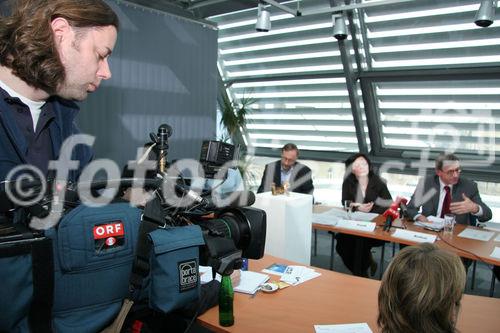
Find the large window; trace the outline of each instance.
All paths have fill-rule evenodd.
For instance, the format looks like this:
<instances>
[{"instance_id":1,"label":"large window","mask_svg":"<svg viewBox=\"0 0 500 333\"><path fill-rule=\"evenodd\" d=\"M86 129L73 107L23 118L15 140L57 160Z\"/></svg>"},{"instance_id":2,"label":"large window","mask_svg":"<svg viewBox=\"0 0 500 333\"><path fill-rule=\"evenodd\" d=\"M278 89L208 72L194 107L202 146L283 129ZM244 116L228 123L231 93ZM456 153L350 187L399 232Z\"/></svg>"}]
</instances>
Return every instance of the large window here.
<instances>
[{"instance_id":1,"label":"large window","mask_svg":"<svg viewBox=\"0 0 500 333\"><path fill-rule=\"evenodd\" d=\"M237 100L247 97L255 99L248 117L247 134L249 140L248 144L257 148L278 148L291 141L295 142L301 150L358 152L358 143L338 45L332 34L332 16L326 12L329 7L328 1L310 0L300 2L301 11L324 9L325 14L295 17L268 5L272 20L272 29L268 32L255 32L257 10L253 9L209 18L219 24L219 63L222 77L228 86L227 92L231 98ZM285 4L293 9L296 5L296 1Z\"/></svg>"},{"instance_id":2,"label":"large window","mask_svg":"<svg viewBox=\"0 0 500 333\"><path fill-rule=\"evenodd\" d=\"M397 148L407 150L418 150L425 149L441 151L450 150L459 153L476 154L485 158L494 160L495 156L500 150L500 80L463 80L443 81L433 81L377 82L373 84L377 99L377 108L380 114L382 128L383 144L384 148Z\"/></svg>"},{"instance_id":3,"label":"large window","mask_svg":"<svg viewBox=\"0 0 500 333\"><path fill-rule=\"evenodd\" d=\"M376 147L382 157L387 149L403 151L403 157L417 157L419 152L423 150L436 152L446 150L465 156L486 172L490 172L500 150L500 81L496 73L500 73L500 24L497 19L488 29L475 26L474 19L481 1L463 0L420 0L388 6L372 7L356 11L357 23L363 32L360 36L368 57L365 72L362 76L369 84L364 86L368 91L363 91L370 104L365 108L373 115L370 130L378 138Z\"/></svg>"},{"instance_id":4,"label":"large window","mask_svg":"<svg viewBox=\"0 0 500 333\"><path fill-rule=\"evenodd\" d=\"M356 35L352 35L348 19L349 33L345 45L352 71L342 64L339 44L332 36L332 22L330 2L319 0L299 1L304 17L294 17L270 6L272 29L268 33L254 31L257 8L209 18L219 24L219 68L229 96L233 99L252 97L256 99L248 118L247 137L249 145L259 148L277 148L289 141L296 142L302 150L311 150L317 154L307 156L316 159L328 159L332 152L347 153L358 151L360 147L353 115L357 115L353 102L362 113L362 132L366 137L368 150L379 160L401 158L406 161L418 159L421 150L430 151L432 156L443 150L455 152L468 160L481 161L474 170L488 175L483 180L500 180L495 170L500 147L499 131L500 111L500 16L488 29L475 26L474 19L481 1L473 0L421 0L356 9L352 13ZM358 96L349 96L346 75L354 81L354 89ZM362 0L355 3L374 3L382 0ZM297 0L285 4L290 8L297 6ZM307 15L313 10L324 14Z\"/></svg>"},{"instance_id":5,"label":"large window","mask_svg":"<svg viewBox=\"0 0 500 333\"><path fill-rule=\"evenodd\" d=\"M500 65L500 23L497 19L489 28L480 28L474 24L474 17L479 7L480 1L474 0L420 0L389 6L370 7L359 12L364 23L371 59L372 69L444 68L449 67L472 66L476 67L496 65Z\"/></svg>"}]
</instances>

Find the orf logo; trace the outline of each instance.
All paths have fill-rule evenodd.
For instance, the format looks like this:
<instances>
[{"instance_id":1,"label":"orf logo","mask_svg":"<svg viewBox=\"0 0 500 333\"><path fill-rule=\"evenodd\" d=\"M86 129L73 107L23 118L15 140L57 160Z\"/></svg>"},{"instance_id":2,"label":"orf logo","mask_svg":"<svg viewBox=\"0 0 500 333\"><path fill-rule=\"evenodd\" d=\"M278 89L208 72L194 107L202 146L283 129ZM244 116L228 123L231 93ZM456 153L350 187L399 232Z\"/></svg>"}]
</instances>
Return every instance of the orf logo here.
<instances>
[{"instance_id":1,"label":"orf logo","mask_svg":"<svg viewBox=\"0 0 500 333\"><path fill-rule=\"evenodd\" d=\"M179 292L184 292L196 288L198 283L198 271L197 262L194 258L190 260L178 263L179 277Z\"/></svg>"},{"instance_id":2,"label":"orf logo","mask_svg":"<svg viewBox=\"0 0 500 333\"><path fill-rule=\"evenodd\" d=\"M120 223L114 223L95 226L94 225L93 231L94 239L103 239L111 237L122 236L124 235L123 223L119 222Z\"/></svg>"},{"instance_id":3,"label":"orf logo","mask_svg":"<svg viewBox=\"0 0 500 333\"><path fill-rule=\"evenodd\" d=\"M119 247L124 245L125 239L124 235L125 235L124 225L123 225L122 221L114 221L116 222L106 224L96 225L93 228L93 234L95 246L96 253L102 252Z\"/></svg>"}]
</instances>

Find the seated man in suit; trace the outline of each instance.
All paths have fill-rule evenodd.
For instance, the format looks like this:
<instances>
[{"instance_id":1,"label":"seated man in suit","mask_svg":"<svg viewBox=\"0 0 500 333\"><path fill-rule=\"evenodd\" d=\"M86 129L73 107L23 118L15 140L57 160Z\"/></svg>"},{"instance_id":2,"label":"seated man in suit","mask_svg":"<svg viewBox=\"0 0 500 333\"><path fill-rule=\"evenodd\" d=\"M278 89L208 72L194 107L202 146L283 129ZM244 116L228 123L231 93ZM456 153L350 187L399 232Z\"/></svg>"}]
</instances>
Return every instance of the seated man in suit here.
<instances>
[{"instance_id":1,"label":"seated man in suit","mask_svg":"<svg viewBox=\"0 0 500 333\"><path fill-rule=\"evenodd\" d=\"M289 184L289 191L312 195L314 190L310 168L296 161L299 155L299 151L296 145L292 143L288 143L281 149L281 161L272 162L266 165L261 183L258 189L258 193L270 191L273 183L277 186L283 186L285 182Z\"/></svg>"},{"instance_id":2,"label":"seated man in suit","mask_svg":"<svg viewBox=\"0 0 500 333\"><path fill-rule=\"evenodd\" d=\"M459 158L452 154L440 154L435 161L435 175L428 176L420 180L412 197L408 205L408 210L409 216L419 221L426 222L428 216L444 217L445 214L450 213L455 214L457 223L467 225L476 220L483 222L492 219L492 212L490 208L482 202L476 182L460 177L461 170ZM422 207L421 213L417 213L420 207Z\"/></svg>"}]
</instances>

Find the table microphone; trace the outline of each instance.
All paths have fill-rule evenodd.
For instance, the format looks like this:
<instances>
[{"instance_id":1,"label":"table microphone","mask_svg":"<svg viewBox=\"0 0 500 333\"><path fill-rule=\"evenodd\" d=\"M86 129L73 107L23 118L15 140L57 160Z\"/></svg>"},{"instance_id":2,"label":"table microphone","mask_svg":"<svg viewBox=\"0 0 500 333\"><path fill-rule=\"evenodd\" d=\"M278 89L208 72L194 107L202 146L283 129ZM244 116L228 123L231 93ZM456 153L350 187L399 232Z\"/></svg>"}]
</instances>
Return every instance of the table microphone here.
<instances>
[{"instance_id":1,"label":"table microphone","mask_svg":"<svg viewBox=\"0 0 500 333\"><path fill-rule=\"evenodd\" d=\"M396 202L399 202L400 216L400 218L403 218L408 217L408 210L407 205L408 201L406 198L397 196L399 197L396 198Z\"/></svg>"},{"instance_id":2,"label":"table microphone","mask_svg":"<svg viewBox=\"0 0 500 333\"><path fill-rule=\"evenodd\" d=\"M399 214L397 210L399 206L399 203L395 201L391 205L383 214L383 215L386 219L385 221L383 230L385 231L389 231L392 226L392 222L399 217Z\"/></svg>"}]
</instances>

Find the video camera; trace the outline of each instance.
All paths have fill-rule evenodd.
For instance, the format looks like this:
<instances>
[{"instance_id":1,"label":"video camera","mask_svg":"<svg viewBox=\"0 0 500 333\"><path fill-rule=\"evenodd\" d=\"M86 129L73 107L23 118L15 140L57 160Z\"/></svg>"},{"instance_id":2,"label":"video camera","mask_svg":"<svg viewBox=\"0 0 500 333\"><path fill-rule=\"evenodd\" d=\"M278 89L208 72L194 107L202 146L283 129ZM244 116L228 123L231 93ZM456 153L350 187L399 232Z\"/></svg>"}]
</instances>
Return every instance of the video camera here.
<instances>
[{"instance_id":1,"label":"video camera","mask_svg":"<svg viewBox=\"0 0 500 333\"><path fill-rule=\"evenodd\" d=\"M162 124L158 129L158 134L151 133L150 138L154 141L146 145L152 147L158 160L156 179L162 181L163 188L156 187L155 193L160 202L166 224L172 226L179 226L195 224L202 228L205 245L200 252L200 264L213 267L219 274L230 274L233 270L241 267L242 258L260 259L264 254L266 231L266 213L262 210L248 207L255 203L255 195L251 192L233 192L223 199L208 190L198 193L190 189L182 175L174 168L172 174L161 170L167 170L168 138L172 133L170 125ZM218 141L203 141L200 154L200 163L203 169L205 178L213 179L216 175L224 179L227 175L227 166L237 154L237 150L234 145L229 144ZM171 202L165 192L176 195L179 200ZM157 221L163 217L157 216Z\"/></svg>"},{"instance_id":2,"label":"video camera","mask_svg":"<svg viewBox=\"0 0 500 333\"><path fill-rule=\"evenodd\" d=\"M208 190L199 193L191 190L181 174L173 168L172 177L169 173L167 157L169 145L168 140L174 130L168 125L162 124L156 133L150 133L151 142L146 145L156 160L156 172L147 172L147 178L142 180L143 186L152 191L159 202L155 207L156 211L149 211L144 213L153 215L152 219L160 225L179 226L194 224L201 226L206 245L200 251L200 264L212 266L218 273L230 273L233 269L241 267L242 257L252 259L261 259L264 253L266 232L266 213L262 210L248 207L254 203L255 195L251 192L239 191L230 193L224 199ZM96 196L97 192L103 188L118 187L125 188L130 187L139 180L135 178L123 178L118 180L100 180L91 182L67 183L64 189L54 185L58 182L50 179L44 184L39 179L24 180L19 184L14 181L3 185L12 187L12 191L17 198L15 191L21 189L26 193L26 188L30 196L23 199L29 203L23 206L29 217L45 218L56 205L54 201L59 195L57 191L65 190L65 201L58 204L63 216L79 205L78 189L87 188ZM221 177L221 172L226 166L234 157L237 150L233 145L215 141L204 141L201 148L200 163L207 178ZM4 191L2 194L3 202L9 201ZM14 205L10 202L6 205L9 209Z\"/></svg>"}]
</instances>

